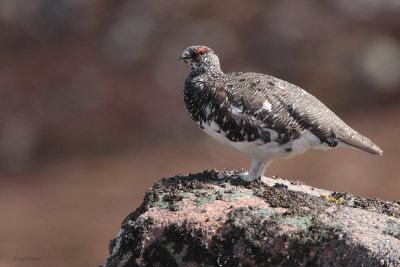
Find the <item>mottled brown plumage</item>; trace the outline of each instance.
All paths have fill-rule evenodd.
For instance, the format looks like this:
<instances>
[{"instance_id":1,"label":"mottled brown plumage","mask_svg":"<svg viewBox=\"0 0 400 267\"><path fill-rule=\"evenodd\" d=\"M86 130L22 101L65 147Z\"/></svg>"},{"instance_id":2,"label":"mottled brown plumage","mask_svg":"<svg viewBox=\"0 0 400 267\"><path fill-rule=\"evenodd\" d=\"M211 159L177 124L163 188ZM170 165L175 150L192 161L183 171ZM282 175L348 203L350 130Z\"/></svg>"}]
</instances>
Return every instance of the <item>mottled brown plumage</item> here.
<instances>
[{"instance_id":1,"label":"mottled brown plumage","mask_svg":"<svg viewBox=\"0 0 400 267\"><path fill-rule=\"evenodd\" d=\"M250 156L253 161L249 174L240 178L249 181L259 178L263 173L269 161L274 158L291 156L302 153L311 147L323 149L346 145L361 149L371 153L381 155L383 151L368 139L351 128L321 102L313 96L297 86L271 76L255 73L236 73L224 74L221 70L219 60L215 53L210 48L203 46L194 46L186 48L181 57L190 67L190 73L185 82L184 91L184 98L186 107L192 118L200 128L221 143L228 145Z\"/></svg>"}]
</instances>

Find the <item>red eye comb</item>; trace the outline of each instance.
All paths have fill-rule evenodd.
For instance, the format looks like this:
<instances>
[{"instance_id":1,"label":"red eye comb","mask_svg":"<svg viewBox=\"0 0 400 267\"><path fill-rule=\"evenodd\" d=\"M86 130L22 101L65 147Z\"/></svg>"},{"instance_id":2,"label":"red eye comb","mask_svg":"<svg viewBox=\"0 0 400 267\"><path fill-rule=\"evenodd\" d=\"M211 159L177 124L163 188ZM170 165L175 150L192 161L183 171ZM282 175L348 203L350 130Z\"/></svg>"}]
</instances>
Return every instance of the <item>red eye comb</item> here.
<instances>
[{"instance_id":1,"label":"red eye comb","mask_svg":"<svg viewBox=\"0 0 400 267\"><path fill-rule=\"evenodd\" d=\"M207 51L207 49L205 48L200 48L196 50L196 53L199 53L203 51Z\"/></svg>"}]
</instances>

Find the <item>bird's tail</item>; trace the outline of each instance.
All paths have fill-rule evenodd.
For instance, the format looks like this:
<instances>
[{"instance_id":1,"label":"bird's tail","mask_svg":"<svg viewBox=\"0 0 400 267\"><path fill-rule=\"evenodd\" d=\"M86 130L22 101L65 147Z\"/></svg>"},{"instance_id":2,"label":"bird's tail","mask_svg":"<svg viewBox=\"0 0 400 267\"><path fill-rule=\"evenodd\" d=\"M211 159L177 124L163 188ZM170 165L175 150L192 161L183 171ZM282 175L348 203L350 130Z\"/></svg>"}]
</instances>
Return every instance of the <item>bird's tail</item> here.
<instances>
[{"instance_id":1,"label":"bird's tail","mask_svg":"<svg viewBox=\"0 0 400 267\"><path fill-rule=\"evenodd\" d=\"M382 155L383 151L376 145L370 140L366 137L358 133L355 133L348 138L342 138L338 137L339 140L344 143L353 147L363 150L372 154L378 155Z\"/></svg>"}]
</instances>

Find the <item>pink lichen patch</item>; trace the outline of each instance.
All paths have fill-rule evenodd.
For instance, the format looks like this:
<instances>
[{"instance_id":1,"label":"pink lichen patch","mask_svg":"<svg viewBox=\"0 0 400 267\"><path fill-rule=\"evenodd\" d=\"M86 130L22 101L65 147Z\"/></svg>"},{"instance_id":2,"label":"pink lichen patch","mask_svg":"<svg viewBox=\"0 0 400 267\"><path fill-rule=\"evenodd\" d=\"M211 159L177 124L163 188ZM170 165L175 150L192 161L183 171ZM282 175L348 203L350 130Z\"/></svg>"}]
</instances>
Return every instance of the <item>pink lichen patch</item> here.
<instances>
[{"instance_id":1,"label":"pink lichen patch","mask_svg":"<svg viewBox=\"0 0 400 267\"><path fill-rule=\"evenodd\" d=\"M172 211L168 209L163 209L156 206L151 208L140 216L139 219L144 221L151 216L154 221L152 233L152 236L143 241L146 244L150 243L162 235L163 228L173 223L185 223L190 227L200 228L207 231L205 231L208 238L218 233L225 232L221 227L225 224L221 223L228 219L229 212L235 209L243 207L247 208L250 206L255 207L255 210L265 210L270 211L270 214L277 213L282 213L286 211L286 208L276 207L272 207L262 199L254 196L244 195L234 200L226 199L216 200L211 203L204 203L200 205L195 201L193 197L184 199L174 204L180 208L176 211ZM268 215L263 214L264 219L268 217Z\"/></svg>"}]
</instances>

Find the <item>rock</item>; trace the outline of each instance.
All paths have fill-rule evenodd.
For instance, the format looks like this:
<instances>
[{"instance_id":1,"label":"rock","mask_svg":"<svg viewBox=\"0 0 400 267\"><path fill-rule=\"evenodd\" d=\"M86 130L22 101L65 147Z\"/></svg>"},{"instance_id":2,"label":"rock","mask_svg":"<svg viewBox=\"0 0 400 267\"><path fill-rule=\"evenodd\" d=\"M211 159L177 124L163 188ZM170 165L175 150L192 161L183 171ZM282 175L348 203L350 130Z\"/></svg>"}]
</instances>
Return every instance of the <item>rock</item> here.
<instances>
[{"instance_id":1,"label":"rock","mask_svg":"<svg viewBox=\"0 0 400 267\"><path fill-rule=\"evenodd\" d=\"M275 177L247 183L231 178L239 171L212 171L184 176L180 175L162 179L147 191L142 205L126 218L118 235L109 245L110 254L104 266L210 266L369 266L400 266L400 202L387 202L377 199L365 199L353 196L349 193L337 193L310 187L300 182L292 182Z\"/></svg>"}]
</instances>

